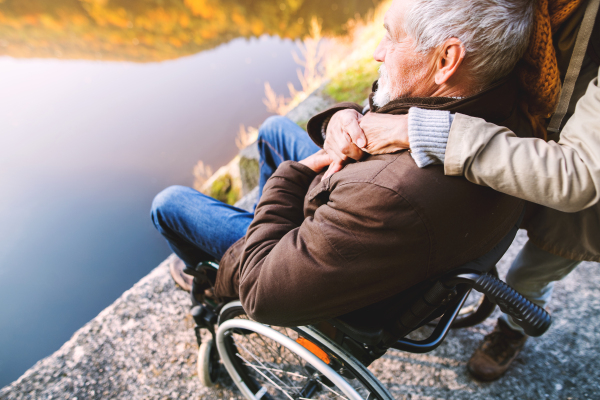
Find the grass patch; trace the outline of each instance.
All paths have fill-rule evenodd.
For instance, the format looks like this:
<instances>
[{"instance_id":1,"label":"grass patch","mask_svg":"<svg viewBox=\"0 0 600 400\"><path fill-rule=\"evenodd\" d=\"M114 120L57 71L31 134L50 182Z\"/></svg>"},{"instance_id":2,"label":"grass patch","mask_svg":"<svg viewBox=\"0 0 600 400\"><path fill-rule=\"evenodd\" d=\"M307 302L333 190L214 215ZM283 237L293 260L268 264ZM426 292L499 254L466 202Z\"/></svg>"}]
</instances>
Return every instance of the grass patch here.
<instances>
[{"instance_id":1,"label":"grass patch","mask_svg":"<svg viewBox=\"0 0 600 400\"><path fill-rule=\"evenodd\" d=\"M210 188L210 196L218 200L228 204L233 205L238 200L240 196L239 189L234 184L233 179L230 174L225 174L218 177L212 184Z\"/></svg>"},{"instance_id":2,"label":"grass patch","mask_svg":"<svg viewBox=\"0 0 600 400\"><path fill-rule=\"evenodd\" d=\"M380 64L369 57L359 61L344 71L335 76L325 88L325 93L338 102L353 102L361 104L368 97L371 92L372 84L379 77L378 70Z\"/></svg>"}]
</instances>

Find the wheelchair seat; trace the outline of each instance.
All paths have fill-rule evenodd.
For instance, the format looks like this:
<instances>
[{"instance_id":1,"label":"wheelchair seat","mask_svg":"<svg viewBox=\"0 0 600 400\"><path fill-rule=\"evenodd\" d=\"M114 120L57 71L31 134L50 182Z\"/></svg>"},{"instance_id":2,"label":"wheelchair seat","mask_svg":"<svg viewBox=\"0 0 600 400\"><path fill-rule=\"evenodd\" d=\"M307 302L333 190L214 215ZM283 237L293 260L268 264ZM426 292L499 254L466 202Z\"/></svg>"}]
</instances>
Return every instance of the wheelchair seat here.
<instances>
[{"instance_id":1,"label":"wheelchair seat","mask_svg":"<svg viewBox=\"0 0 600 400\"><path fill-rule=\"evenodd\" d=\"M422 283L396 296L381 306L394 310L393 319L383 318L372 311L372 306L346 314L328 321L332 325L353 341L370 346L375 346L383 349L391 347L413 352L426 352L435 349L443 340L472 288L481 292L504 311L513 316L530 336L539 336L549 328L552 320L545 311L531 303L501 281L488 274L507 251L516 235L523 217L523 213L507 235L487 253L434 279ZM422 341L401 339L414 330L442 315L444 315L429 338Z\"/></svg>"}]
</instances>

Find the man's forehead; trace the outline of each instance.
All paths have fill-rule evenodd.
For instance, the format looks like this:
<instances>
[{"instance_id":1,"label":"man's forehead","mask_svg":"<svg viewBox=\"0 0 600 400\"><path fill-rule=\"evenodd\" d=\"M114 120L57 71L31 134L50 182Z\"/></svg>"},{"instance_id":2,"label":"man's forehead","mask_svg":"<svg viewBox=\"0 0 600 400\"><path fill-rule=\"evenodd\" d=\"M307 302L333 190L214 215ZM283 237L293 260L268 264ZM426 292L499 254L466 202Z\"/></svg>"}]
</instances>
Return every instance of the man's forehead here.
<instances>
[{"instance_id":1,"label":"man's forehead","mask_svg":"<svg viewBox=\"0 0 600 400\"><path fill-rule=\"evenodd\" d=\"M402 25L404 15L409 8L413 4L413 0L394 0L386 13L384 17L384 27L391 35L395 37Z\"/></svg>"}]
</instances>

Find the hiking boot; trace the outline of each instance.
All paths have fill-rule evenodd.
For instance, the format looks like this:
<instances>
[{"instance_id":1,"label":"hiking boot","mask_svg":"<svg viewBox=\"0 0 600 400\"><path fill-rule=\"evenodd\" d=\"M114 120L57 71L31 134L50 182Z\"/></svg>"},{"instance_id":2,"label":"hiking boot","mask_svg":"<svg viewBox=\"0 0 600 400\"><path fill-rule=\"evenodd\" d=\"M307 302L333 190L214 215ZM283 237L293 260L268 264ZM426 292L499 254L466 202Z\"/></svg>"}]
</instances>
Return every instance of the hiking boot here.
<instances>
[{"instance_id":1,"label":"hiking boot","mask_svg":"<svg viewBox=\"0 0 600 400\"><path fill-rule=\"evenodd\" d=\"M187 274L182 271L186 268L185 264L178 256L172 256L171 261L169 267L170 273L172 277L176 284L184 290L190 293L191 289L193 280L193 276Z\"/></svg>"},{"instance_id":2,"label":"hiking boot","mask_svg":"<svg viewBox=\"0 0 600 400\"><path fill-rule=\"evenodd\" d=\"M528 336L510 329L504 321L498 320L496 326L492 332L486 336L483 341L473 354L467 365L468 371L476 378L482 381L492 381L497 379L504 374L521 350L527 340Z\"/></svg>"}]
</instances>

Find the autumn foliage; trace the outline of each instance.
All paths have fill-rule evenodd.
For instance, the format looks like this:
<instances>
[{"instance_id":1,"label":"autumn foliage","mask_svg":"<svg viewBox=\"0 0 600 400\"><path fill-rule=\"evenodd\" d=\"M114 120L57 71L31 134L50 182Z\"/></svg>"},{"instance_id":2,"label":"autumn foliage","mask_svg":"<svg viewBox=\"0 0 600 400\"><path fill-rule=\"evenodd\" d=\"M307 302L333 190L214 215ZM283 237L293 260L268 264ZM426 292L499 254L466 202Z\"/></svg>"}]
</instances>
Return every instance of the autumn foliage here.
<instances>
[{"instance_id":1,"label":"autumn foliage","mask_svg":"<svg viewBox=\"0 0 600 400\"><path fill-rule=\"evenodd\" d=\"M259 36L266 34L295 39L304 37L309 31L313 18L318 18L324 33L336 35L344 33L344 24L348 19L366 12L374 6L372 0L341 0L324 2L320 0L50 0L0 0L0 54L16 57L44 57L75 59L121 60L144 62L166 60L192 54L215 47L234 38Z\"/></svg>"}]
</instances>

